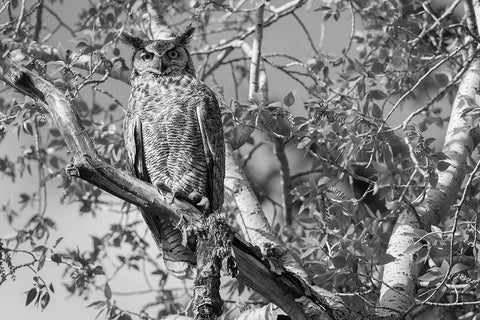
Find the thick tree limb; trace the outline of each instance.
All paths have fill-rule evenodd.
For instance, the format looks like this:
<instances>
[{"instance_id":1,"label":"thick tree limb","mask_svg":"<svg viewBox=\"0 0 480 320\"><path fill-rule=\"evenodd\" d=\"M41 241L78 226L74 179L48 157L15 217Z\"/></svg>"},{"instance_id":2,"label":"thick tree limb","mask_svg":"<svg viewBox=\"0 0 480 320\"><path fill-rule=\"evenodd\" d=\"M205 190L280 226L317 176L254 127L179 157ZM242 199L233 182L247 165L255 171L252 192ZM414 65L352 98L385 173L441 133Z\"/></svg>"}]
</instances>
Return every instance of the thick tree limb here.
<instances>
[{"instance_id":1,"label":"thick tree limb","mask_svg":"<svg viewBox=\"0 0 480 320\"><path fill-rule=\"evenodd\" d=\"M447 161L450 165L446 170L442 171L437 170L438 178L437 186L428 189L424 199L416 209L426 226L436 225L449 214L452 206L456 200L461 186L465 178L466 172L466 160L480 141L478 130L478 120L474 119L469 113L473 108L477 107L475 97L480 86L480 63L479 48L478 44L471 44L472 49L477 56L473 60L462 78L452 109L450 119L445 138L445 142L442 151L448 157ZM467 21L474 29L478 33L478 25L480 17L480 7L477 2L466 1L473 12L469 12L473 17L467 15Z\"/></svg>"},{"instance_id":2,"label":"thick tree limb","mask_svg":"<svg viewBox=\"0 0 480 320\"><path fill-rule=\"evenodd\" d=\"M461 186L465 178L466 172L466 160L479 142L475 120L468 112L476 107L475 98L476 93L480 85L480 57L476 56L460 83L459 88L452 109L450 120L445 138L445 143L442 151L449 158L446 160L450 165L446 170L442 171L437 170L438 178L437 186L433 188L429 188L422 203L416 208L426 226L436 225L449 214L451 209L457 198Z\"/></svg>"},{"instance_id":3,"label":"thick tree limb","mask_svg":"<svg viewBox=\"0 0 480 320\"><path fill-rule=\"evenodd\" d=\"M161 9L159 6L161 3L161 1L149 0L146 3L146 10L144 14L145 16L146 23L148 23L150 32L149 37L152 39L165 39L171 37L172 32L171 31L164 19L163 15L161 13Z\"/></svg>"},{"instance_id":4,"label":"thick tree limb","mask_svg":"<svg viewBox=\"0 0 480 320\"><path fill-rule=\"evenodd\" d=\"M386 253L391 255L397 259L385 265L383 273L379 302L378 314L382 316L397 316L408 310L413 303L414 292L415 288L413 269L415 263L413 254L406 254L405 251L415 242L413 236L415 229L419 229L419 224L413 210L405 210L398 219L393 232L390 238L388 248Z\"/></svg>"},{"instance_id":5,"label":"thick tree limb","mask_svg":"<svg viewBox=\"0 0 480 320\"><path fill-rule=\"evenodd\" d=\"M468 113L476 107L475 96L480 86L480 59L477 46L477 54L462 78L452 109L443 149L444 153L448 158L449 167L444 171L437 170L438 178L437 185L429 188L420 204L415 208L423 223L425 228L429 229L433 225L437 225L449 215L457 198L466 174L466 161L478 143L478 136L477 121ZM384 309L379 310L379 315L391 315L407 311L413 304L413 297L415 292L414 283L416 272L412 255L404 253L407 248L414 243L414 229L421 228L414 213L407 209L401 215L397 221L395 228L390 240L387 252L397 259L384 267L383 280L380 297L379 306Z\"/></svg>"},{"instance_id":6,"label":"thick tree limb","mask_svg":"<svg viewBox=\"0 0 480 320\"><path fill-rule=\"evenodd\" d=\"M69 174L80 178L110 193L119 198L145 209L155 209L159 215L167 216L174 222L181 222L196 223L196 217L202 216L197 209L188 203L179 200L171 204L161 198L155 187L131 176L126 173L107 164L97 155L92 141L80 124L80 120L75 110L65 96L51 84L36 74L12 62L7 57L1 57L0 62L1 73L0 78L11 86L42 103L50 114L63 135L73 158L73 166L69 166ZM331 309L310 287L302 278L284 269L279 265L273 267L277 263L261 257L258 251L238 238L234 238L232 243L234 254L238 264L238 280L255 290L280 307L293 319L299 320L316 319L334 319Z\"/></svg>"}]
</instances>

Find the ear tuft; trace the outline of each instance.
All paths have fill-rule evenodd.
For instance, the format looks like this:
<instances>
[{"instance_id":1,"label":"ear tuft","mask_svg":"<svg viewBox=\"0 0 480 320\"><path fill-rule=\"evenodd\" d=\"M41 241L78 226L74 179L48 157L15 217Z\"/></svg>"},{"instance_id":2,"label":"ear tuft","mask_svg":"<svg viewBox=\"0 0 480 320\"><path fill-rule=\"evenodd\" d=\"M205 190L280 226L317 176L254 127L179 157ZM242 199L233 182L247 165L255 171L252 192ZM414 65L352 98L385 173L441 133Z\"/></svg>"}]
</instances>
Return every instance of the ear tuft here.
<instances>
[{"instance_id":1,"label":"ear tuft","mask_svg":"<svg viewBox=\"0 0 480 320\"><path fill-rule=\"evenodd\" d=\"M192 24L189 24L182 33L177 36L176 39L176 43L179 45L187 45L192 39L195 28Z\"/></svg>"},{"instance_id":2,"label":"ear tuft","mask_svg":"<svg viewBox=\"0 0 480 320\"><path fill-rule=\"evenodd\" d=\"M146 44L146 41L131 34L126 32L122 32L119 36L120 41L125 44L130 46L137 50L140 49L144 48Z\"/></svg>"}]
</instances>

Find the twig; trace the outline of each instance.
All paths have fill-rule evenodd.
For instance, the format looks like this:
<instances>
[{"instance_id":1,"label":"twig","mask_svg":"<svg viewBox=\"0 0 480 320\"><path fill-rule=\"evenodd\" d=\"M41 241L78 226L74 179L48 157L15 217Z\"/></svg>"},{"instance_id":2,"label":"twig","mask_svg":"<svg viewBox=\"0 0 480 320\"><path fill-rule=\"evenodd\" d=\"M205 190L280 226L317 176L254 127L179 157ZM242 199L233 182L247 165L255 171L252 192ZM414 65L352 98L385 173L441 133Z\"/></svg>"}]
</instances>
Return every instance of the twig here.
<instances>
[{"instance_id":1,"label":"twig","mask_svg":"<svg viewBox=\"0 0 480 320\"><path fill-rule=\"evenodd\" d=\"M441 21L447 17L452 14L456 7L461 1L462 0L455 0L455 2L450 5L443 13L442 16L437 19L430 27L426 29L422 29L421 33L414 39L407 42L413 46L415 46L420 41L421 41L424 36L428 33L435 29L439 24Z\"/></svg>"},{"instance_id":2,"label":"twig","mask_svg":"<svg viewBox=\"0 0 480 320\"><path fill-rule=\"evenodd\" d=\"M259 142L261 143L256 144L249 152L247 156L243 159L242 160L242 169L245 169L246 165L247 167L248 162L251 158L255 152L256 151L262 146L264 145L264 142Z\"/></svg>"},{"instance_id":3,"label":"twig","mask_svg":"<svg viewBox=\"0 0 480 320\"><path fill-rule=\"evenodd\" d=\"M297 13L293 12L292 15L296 20L303 30L307 37L310 45L317 56L319 53L318 49L316 48L312 38L309 31L308 30L305 25L301 20L296 14Z\"/></svg>"},{"instance_id":4,"label":"twig","mask_svg":"<svg viewBox=\"0 0 480 320\"><path fill-rule=\"evenodd\" d=\"M39 127L39 122L37 117L34 118L35 140L36 147L38 166L38 173L39 185L38 189L39 205L39 209L38 213L40 217L44 216L46 212L47 202L47 193L45 181L45 176L43 158L41 151L41 137Z\"/></svg>"},{"instance_id":5,"label":"twig","mask_svg":"<svg viewBox=\"0 0 480 320\"><path fill-rule=\"evenodd\" d=\"M234 86L234 94L235 100L237 100L238 102L239 97L238 84L239 86L237 78L235 74L235 67L234 63L230 62L229 65L230 65L231 73L232 78Z\"/></svg>"},{"instance_id":6,"label":"twig","mask_svg":"<svg viewBox=\"0 0 480 320\"><path fill-rule=\"evenodd\" d=\"M36 13L36 21L34 33L33 38L34 41L38 41L42 26L42 16L43 10L44 4L43 6L44 0L39 0L39 4Z\"/></svg>"},{"instance_id":7,"label":"twig","mask_svg":"<svg viewBox=\"0 0 480 320\"><path fill-rule=\"evenodd\" d=\"M15 38L18 34L21 24L23 21L25 13L25 6L26 0L22 0L21 4L21 8L19 17L16 25L13 38Z\"/></svg>"},{"instance_id":8,"label":"twig","mask_svg":"<svg viewBox=\"0 0 480 320\"><path fill-rule=\"evenodd\" d=\"M76 32L62 20L60 16L58 16L58 14L47 6L43 6L45 9L47 11L57 20L59 24L63 27L74 37L76 36Z\"/></svg>"},{"instance_id":9,"label":"twig","mask_svg":"<svg viewBox=\"0 0 480 320\"><path fill-rule=\"evenodd\" d=\"M253 99L253 95L258 92L259 88L258 79L259 81L259 72L261 60L261 50L263 35L263 16L265 5L261 5L256 12L256 18L255 35L252 46L252 52L250 70L249 93L249 99Z\"/></svg>"},{"instance_id":10,"label":"twig","mask_svg":"<svg viewBox=\"0 0 480 320\"><path fill-rule=\"evenodd\" d=\"M0 9L0 13L1 15L3 11L8 7L9 7L11 0L7 0L7 2L6 0L4 4Z\"/></svg>"},{"instance_id":11,"label":"twig","mask_svg":"<svg viewBox=\"0 0 480 320\"><path fill-rule=\"evenodd\" d=\"M214 65L211 66L209 70L205 72L205 78L207 77L223 64L223 62L230 53L234 51L234 49L239 47L238 40L242 41L255 32L256 26L250 26L243 34L233 37L231 40L224 44L198 51L191 52L192 55L199 54L205 54L208 52L213 52L224 51L218 55L217 60ZM297 9L301 7L306 1L304 0L294 0L285 4L278 8L273 9L275 14L264 20L263 28L267 27L271 25L280 19L292 13Z\"/></svg>"},{"instance_id":12,"label":"twig","mask_svg":"<svg viewBox=\"0 0 480 320\"><path fill-rule=\"evenodd\" d=\"M293 195L290 193L292 188L292 184L289 167L288 160L285 153L285 146L286 144L284 140L273 136L273 145L274 153L277 159L280 164L280 180L282 192L282 205L284 213L285 221L286 225L288 226L292 225L292 215Z\"/></svg>"},{"instance_id":13,"label":"twig","mask_svg":"<svg viewBox=\"0 0 480 320\"><path fill-rule=\"evenodd\" d=\"M351 48L353 41L355 30L356 21L355 18L355 14L353 8L352 0L348 0L349 4L349 7L351 15L351 30L350 34L349 43L346 50L345 49L344 56L346 57L348 53Z\"/></svg>"},{"instance_id":14,"label":"twig","mask_svg":"<svg viewBox=\"0 0 480 320\"><path fill-rule=\"evenodd\" d=\"M408 96L434 71L440 67L444 63L455 55L461 50L471 44L473 40L471 40L463 45L458 47L444 58L438 62L420 77L414 85L399 98L385 118L383 123L380 127L378 132L380 132L386 122L393 113L405 99Z\"/></svg>"}]
</instances>

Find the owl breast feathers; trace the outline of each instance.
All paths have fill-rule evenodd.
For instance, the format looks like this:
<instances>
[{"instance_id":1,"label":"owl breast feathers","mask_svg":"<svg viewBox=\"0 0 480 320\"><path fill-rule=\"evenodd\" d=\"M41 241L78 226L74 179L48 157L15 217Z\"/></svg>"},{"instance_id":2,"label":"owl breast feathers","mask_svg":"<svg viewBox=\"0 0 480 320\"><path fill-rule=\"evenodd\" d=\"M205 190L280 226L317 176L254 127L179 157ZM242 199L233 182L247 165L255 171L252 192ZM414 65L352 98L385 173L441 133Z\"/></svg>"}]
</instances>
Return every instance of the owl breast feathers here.
<instances>
[{"instance_id":1,"label":"owl breast feathers","mask_svg":"<svg viewBox=\"0 0 480 320\"><path fill-rule=\"evenodd\" d=\"M206 214L221 208L224 195L224 143L220 109L214 94L209 87L195 77L194 67L186 46L192 35L194 29L190 27L180 35L167 40L146 41L128 35L124 36L124 41L134 48L131 79L132 89L128 108L124 122L124 137L129 167L135 176L156 186L161 190L170 190L177 198L182 198L190 202ZM194 256L189 248L183 247L181 233L167 220L155 214L144 210L143 215L150 229L161 236L156 238L157 243L163 247L165 261L171 272L180 277L185 276L187 267L195 263Z\"/></svg>"},{"instance_id":2,"label":"owl breast feathers","mask_svg":"<svg viewBox=\"0 0 480 320\"><path fill-rule=\"evenodd\" d=\"M188 75L183 75L164 77L148 73L132 79L133 87L125 120L125 132L131 132L142 137L134 137L126 148L136 153L140 151L136 143L142 138L143 160L137 154L134 159L136 175L162 189L170 190L177 196L186 199L206 212L219 209L223 202L224 156L224 146L220 112L217 101L213 93L205 84Z\"/></svg>"}]
</instances>

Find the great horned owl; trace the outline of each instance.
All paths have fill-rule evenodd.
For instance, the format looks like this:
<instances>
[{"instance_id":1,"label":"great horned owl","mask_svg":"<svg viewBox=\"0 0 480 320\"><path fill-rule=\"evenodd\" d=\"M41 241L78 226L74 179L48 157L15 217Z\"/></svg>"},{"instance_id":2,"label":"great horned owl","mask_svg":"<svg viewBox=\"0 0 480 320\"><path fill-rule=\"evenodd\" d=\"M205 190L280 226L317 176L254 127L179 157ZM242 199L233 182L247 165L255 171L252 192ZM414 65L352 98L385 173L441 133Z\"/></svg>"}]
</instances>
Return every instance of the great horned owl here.
<instances>
[{"instance_id":1,"label":"great horned owl","mask_svg":"<svg viewBox=\"0 0 480 320\"><path fill-rule=\"evenodd\" d=\"M209 87L196 78L194 66L187 47L194 31L193 27L189 25L183 33L168 39L148 41L123 33L122 41L133 47L131 82L132 88L123 128L129 166L135 176L156 186L160 191L165 190L171 191L175 197L183 198L196 206L206 215L222 207L224 195L224 143L220 109L216 97ZM143 210L143 216L153 233L161 235L154 240L162 247L165 264L171 273L179 278L190 276L195 264L195 254L188 248L182 245L182 236L180 230L176 229L168 219L161 220L149 211Z\"/></svg>"}]
</instances>

